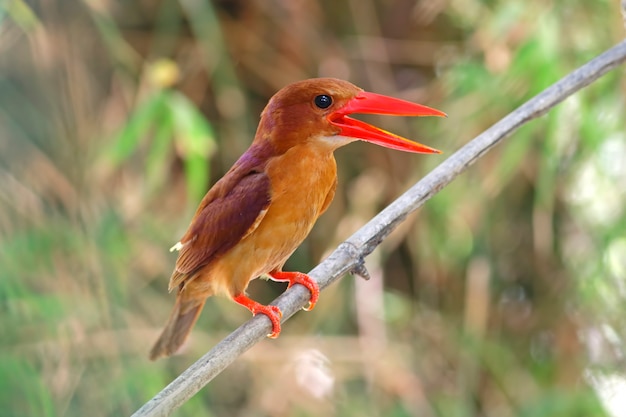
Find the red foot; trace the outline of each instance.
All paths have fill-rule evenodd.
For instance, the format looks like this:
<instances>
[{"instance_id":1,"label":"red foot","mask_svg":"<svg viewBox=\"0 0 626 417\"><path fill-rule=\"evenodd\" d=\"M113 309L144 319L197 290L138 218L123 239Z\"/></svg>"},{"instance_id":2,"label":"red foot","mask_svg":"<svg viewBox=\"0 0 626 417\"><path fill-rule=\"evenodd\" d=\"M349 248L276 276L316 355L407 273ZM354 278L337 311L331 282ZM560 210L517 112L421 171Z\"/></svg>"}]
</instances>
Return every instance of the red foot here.
<instances>
[{"instance_id":1,"label":"red foot","mask_svg":"<svg viewBox=\"0 0 626 417\"><path fill-rule=\"evenodd\" d=\"M254 316L259 313L265 314L268 317L272 324L272 333L267 336L270 338L277 338L281 331L281 326L280 321L282 317L282 313L279 307L275 306L265 306L249 298L243 294L233 297L233 300L239 304L249 309Z\"/></svg>"},{"instance_id":2,"label":"red foot","mask_svg":"<svg viewBox=\"0 0 626 417\"><path fill-rule=\"evenodd\" d=\"M299 272L294 272L274 271L269 273L269 276L276 281L285 281L289 282L288 288L295 284L301 284L309 290L311 295L308 307L302 308L306 311L309 311L313 309L318 300L320 291L317 283L306 274Z\"/></svg>"}]
</instances>

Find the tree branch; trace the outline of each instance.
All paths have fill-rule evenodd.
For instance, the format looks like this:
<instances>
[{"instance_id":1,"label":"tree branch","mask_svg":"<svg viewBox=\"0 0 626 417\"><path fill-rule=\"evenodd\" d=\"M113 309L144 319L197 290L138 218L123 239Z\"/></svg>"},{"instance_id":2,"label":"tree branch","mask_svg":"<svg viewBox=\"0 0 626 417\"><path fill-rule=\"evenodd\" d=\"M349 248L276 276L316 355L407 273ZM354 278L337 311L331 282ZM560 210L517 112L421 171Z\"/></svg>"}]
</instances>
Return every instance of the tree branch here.
<instances>
[{"instance_id":1,"label":"tree branch","mask_svg":"<svg viewBox=\"0 0 626 417\"><path fill-rule=\"evenodd\" d=\"M363 258L372 252L397 225L439 191L493 147L525 123L544 114L550 109L580 89L591 83L626 60L626 41L623 41L560 80L518 108L456 152L411 188L338 247L331 255L310 272L310 276L318 282L322 290L345 274L361 265ZM237 358L255 344L266 337L271 328L269 320L263 315L258 315L238 328L197 361L135 413L132 417L166 416L190 398ZM308 303L309 291L302 286L298 285L291 288L272 302L283 310L283 322Z\"/></svg>"}]
</instances>

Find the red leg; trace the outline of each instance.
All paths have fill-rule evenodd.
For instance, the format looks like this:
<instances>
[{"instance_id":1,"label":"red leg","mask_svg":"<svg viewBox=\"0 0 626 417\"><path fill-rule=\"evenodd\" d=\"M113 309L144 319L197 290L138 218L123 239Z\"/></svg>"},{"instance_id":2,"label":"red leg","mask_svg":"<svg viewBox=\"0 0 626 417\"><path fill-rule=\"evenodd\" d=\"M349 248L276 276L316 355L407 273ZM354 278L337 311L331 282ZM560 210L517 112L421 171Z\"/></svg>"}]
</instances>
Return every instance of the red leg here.
<instances>
[{"instance_id":1,"label":"red leg","mask_svg":"<svg viewBox=\"0 0 626 417\"><path fill-rule=\"evenodd\" d=\"M233 300L239 304L249 309L254 316L259 313L265 314L268 317L272 324L272 333L267 336L270 338L277 338L281 331L281 325L280 321L282 317L282 313L279 307L275 306L269 306L263 305L249 298L242 293L242 294L233 297Z\"/></svg>"},{"instance_id":2,"label":"red leg","mask_svg":"<svg viewBox=\"0 0 626 417\"><path fill-rule=\"evenodd\" d=\"M320 291L317 283L306 274L299 272L272 271L268 274L274 281L285 281L289 282L288 288L295 284L300 284L307 288L310 292L311 296L308 307L304 308L305 311L309 311L313 309L318 300Z\"/></svg>"}]
</instances>

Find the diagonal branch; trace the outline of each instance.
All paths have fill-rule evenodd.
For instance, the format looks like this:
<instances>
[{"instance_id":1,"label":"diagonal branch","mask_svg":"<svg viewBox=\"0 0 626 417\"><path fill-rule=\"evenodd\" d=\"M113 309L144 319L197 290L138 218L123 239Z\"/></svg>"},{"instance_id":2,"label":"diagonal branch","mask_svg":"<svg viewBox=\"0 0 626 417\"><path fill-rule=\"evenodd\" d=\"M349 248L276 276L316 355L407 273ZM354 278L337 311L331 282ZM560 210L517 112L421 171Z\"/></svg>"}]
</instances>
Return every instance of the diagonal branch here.
<instances>
[{"instance_id":1,"label":"diagonal branch","mask_svg":"<svg viewBox=\"0 0 626 417\"><path fill-rule=\"evenodd\" d=\"M343 243L327 258L309 273L318 283L322 290L345 274L362 265L363 258L372 252L392 230L412 212L417 209L493 147L525 123L542 115L569 96L596 80L626 60L626 42L625 40L571 73L536 96L502 119L451 156L386 208ZM263 315L258 315L241 326L214 347L135 413L132 417L166 416L190 398L243 353L255 344L266 337L271 327L269 320ZM299 285L291 288L271 303L279 306L284 313L283 320L287 320L307 303L310 295L307 289Z\"/></svg>"}]
</instances>

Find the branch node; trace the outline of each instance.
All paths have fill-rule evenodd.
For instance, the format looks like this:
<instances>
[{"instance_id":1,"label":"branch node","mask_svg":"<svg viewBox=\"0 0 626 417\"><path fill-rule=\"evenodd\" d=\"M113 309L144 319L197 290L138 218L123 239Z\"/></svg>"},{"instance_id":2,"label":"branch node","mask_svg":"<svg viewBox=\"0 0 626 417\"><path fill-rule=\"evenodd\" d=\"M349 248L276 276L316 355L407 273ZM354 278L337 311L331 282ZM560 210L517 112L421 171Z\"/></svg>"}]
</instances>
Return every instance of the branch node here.
<instances>
[{"instance_id":1,"label":"branch node","mask_svg":"<svg viewBox=\"0 0 626 417\"><path fill-rule=\"evenodd\" d=\"M364 257L360 256L357 261L357 262L352 269L350 269L349 273L360 277L367 281L371 278L370 274L365 265L365 262Z\"/></svg>"}]
</instances>

